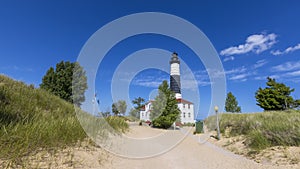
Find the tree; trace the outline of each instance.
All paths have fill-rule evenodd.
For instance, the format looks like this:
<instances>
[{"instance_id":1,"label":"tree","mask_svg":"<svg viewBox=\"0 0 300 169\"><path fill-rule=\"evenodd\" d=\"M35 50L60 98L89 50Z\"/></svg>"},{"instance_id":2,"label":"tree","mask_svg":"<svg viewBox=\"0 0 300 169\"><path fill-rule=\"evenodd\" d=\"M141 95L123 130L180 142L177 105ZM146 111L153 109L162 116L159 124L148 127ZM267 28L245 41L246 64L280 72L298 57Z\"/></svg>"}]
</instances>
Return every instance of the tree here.
<instances>
[{"instance_id":1,"label":"tree","mask_svg":"<svg viewBox=\"0 0 300 169\"><path fill-rule=\"evenodd\" d=\"M132 101L133 105L134 103L135 105L134 109L131 109L129 113L129 115L135 117L139 119L140 117L140 111L142 107L143 109L145 100L146 99L139 97L137 98L136 98L133 100Z\"/></svg>"},{"instance_id":2,"label":"tree","mask_svg":"<svg viewBox=\"0 0 300 169\"><path fill-rule=\"evenodd\" d=\"M278 83L272 78L268 77L267 80L267 87L263 89L261 87L256 91L255 96L257 103L257 105L264 109L265 111L268 110L282 110L291 109L299 107L300 100L294 100L290 95L294 90L282 83Z\"/></svg>"},{"instance_id":3,"label":"tree","mask_svg":"<svg viewBox=\"0 0 300 169\"><path fill-rule=\"evenodd\" d=\"M42 82L40 85L40 88L49 91L49 92L54 94L67 101L73 103L78 106L82 105L81 104L85 99L84 92L86 91L87 87L87 78L85 72L81 66L76 62L72 63L67 61L68 62L61 61L60 63L56 64L56 68L54 71L54 67L50 67L45 76L43 77Z\"/></svg>"},{"instance_id":4,"label":"tree","mask_svg":"<svg viewBox=\"0 0 300 169\"><path fill-rule=\"evenodd\" d=\"M139 110L145 105L143 104L145 101L146 100L140 97L137 97L139 98L134 98L136 99L132 100L132 103L136 105L135 108L135 109Z\"/></svg>"},{"instance_id":5,"label":"tree","mask_svg":"<svg viewBox=\"0 0 300 169\"><path fill-rule=\"evenodd\" d=\"M235 96L230 92L227 95L227 96L225 104L225 108L226 112L234 112L239 113L241 112L241 108L242 107L238 106L238 103Z\"/></svg>"},{"instance_id":6,"label":"tree","mask_svg":"<svg viewBox=\"0 0 300 169\"><path fill-rule=\"evenodd\" d=\"M117 107L117 103L113 103L112 106L112 112L113 112L115 116L119 115L120 112L119 111Z\"/></svg>"},{"instance_id":7,"label":"tree","mask_svg":"<svg viewBox=\"0 0 300 169\"><path fill-rule=\"evenodd\" d=\"M132 108L129 112L130 117L131 116L139 119L140 117L140 111L138 109L134 108Z\"/></svg>"},{"instance_id":8,"label":"tree","mask_svg":"<svg viewBox=\"0 0 300 169\"><path fill-rule=\"evenodd\" d=\"M154 127L163 128L167 129L168 128L178 119L180 114L180 110L178 108L177 101L175 97L175 95L170 89L167 81L163 81L161 85L159 87L159 92L155 99L153 103L153 109L150 114L150 118Z\"/></svg>"},{"instance_id":9,"label":"tree","mask_svg":"<svg viewBox=\"0 0 300 169\"><path fill-rule=\"evenodd\" d=\"M78 106L80 106L82 102L86 101L85 100L85 96L84 94L87 88L88 88L87 83L87 78L86 73L83 68L83 66L82 68L78 62L74 62L76 63L73 63L73 71L72 95L72 99L74 104Z\"/></svg>"},{"instance_id":10,"label":"tree","mask_svg":"<svg viewBox=\"0 0 300 169\"><path fill-rule=\"evenodd\" d=\"M119 106L117 107L120 113L124 115L126 111L127 107L126 101L124 100L119 100L117 104Z\"/></svg>"},{"instance_id":11,"label":"tree","mask_svg":"<svg viewBox=\"0 0 300 169\"><path fill-rule=\"evenodd\" d=\"M126 111L127 107L126 101L124 100L120 100L117 102L112 104L112 111L116 116L122 114L124 115Z\"/></svg>"},{"instance_id":12,"label":"tree","mask_svg":"<svg viewBox=\"0 0 300 169\"><path fill-rule=\"evenodd\" d=\"M55 91L55 71L53 67L50 67L48 71L47 69L46 75L43 77L42 82L40 85L40 88L47 90L52 93Z\"/></svg>"}]
</instances>

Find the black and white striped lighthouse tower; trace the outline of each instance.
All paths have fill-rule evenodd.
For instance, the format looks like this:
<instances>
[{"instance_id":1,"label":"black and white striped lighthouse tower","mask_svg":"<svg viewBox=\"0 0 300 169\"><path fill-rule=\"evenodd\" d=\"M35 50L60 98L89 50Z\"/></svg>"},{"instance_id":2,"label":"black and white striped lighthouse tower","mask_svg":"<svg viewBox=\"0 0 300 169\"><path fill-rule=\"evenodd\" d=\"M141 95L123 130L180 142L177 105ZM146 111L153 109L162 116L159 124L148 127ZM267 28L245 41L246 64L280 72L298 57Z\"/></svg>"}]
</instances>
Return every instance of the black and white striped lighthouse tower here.
<instances>
[{"instance_id":1,"label":"black and white striped lighthouse tower","mask_svg":"<svg viewBox=\"0 0 300 169\"><path fill-rule=\"evenodd\" d=\"M178 55L175 51L172 55L170 62L170 88L175 94L176 99L180 99L182 98L181 94L181 90L180 75L180 62L178 56Z\"/></svg>"}]
</instances>

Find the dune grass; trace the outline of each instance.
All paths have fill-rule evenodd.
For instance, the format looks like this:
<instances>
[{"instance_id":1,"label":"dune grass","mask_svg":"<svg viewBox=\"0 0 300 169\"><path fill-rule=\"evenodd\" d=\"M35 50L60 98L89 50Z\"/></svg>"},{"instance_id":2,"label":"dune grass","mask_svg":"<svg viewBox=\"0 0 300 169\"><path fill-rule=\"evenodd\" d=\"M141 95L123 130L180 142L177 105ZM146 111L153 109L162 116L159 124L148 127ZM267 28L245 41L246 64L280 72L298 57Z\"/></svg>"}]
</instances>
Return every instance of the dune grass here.
<instances>
[{"instance_id":1,"label":"dune grass","mask_svg":"<svg viewBox=\"0 0 300 169\"><path fill-rule=\"evenodd\" d=\"M220 131L224 134L225 130L229 130L229 136L245 135L247 140L246 139L246 144L251 148L255 150L262 150L268 147L277 146L300 146L300 111L294 110L290 110L288 111L282 111L266 112L250 114L222 114L220 121Z\"/></svg>"},{"instance_id":2,"label":"dune grass","mask_svg":"<svg viewBox=\"0 0 300 169\"><path fill-rule=\"evenodd\" d=\"M36 89L21 82L15 81L3 75L0 75L0 155L0 159L8 161L14 164L18 164L22 163L22 157L34 155L36 153L41 150L55 150L64 148L68 146L73 146L87 138L87 134L86 134L77 118L73 105L41 89ZM120 132L124 132L128 129L128 125L125 120L117 117L109 117L111 118L105 119L114 129ZM100 125L100 119L83 112L80 113L85 115L86 123L89 124L93 120Z\"/></svg>"},{"instance_id":3,"label":"dune grass","mask_svg":"<svg viewBox=\"0 0 300 169\"><path fill-rule=\"evenodd\" d=\"M80 125L75 115L74 109L73 105L40 89L35 89L21 82L17 82L5 76L0 75L0 150L0 158L17 162L24 156L34 154L40 149L48 149L59 148L74 144L86 138L86 134Z\"/></svg>"},{"instance_id":4,"label":"dune grass","mask_svg":"<svg viewBox=\"0 0 300 169\"><path fill-rule=\"evenodd\" d=\"M123 117L115 116L110 116L105 119L110 126L116 131L120 133L124 133L124 132L128 131L129 127L128 123L126 123L125 119Z\"/></svg>"}]
</instances>

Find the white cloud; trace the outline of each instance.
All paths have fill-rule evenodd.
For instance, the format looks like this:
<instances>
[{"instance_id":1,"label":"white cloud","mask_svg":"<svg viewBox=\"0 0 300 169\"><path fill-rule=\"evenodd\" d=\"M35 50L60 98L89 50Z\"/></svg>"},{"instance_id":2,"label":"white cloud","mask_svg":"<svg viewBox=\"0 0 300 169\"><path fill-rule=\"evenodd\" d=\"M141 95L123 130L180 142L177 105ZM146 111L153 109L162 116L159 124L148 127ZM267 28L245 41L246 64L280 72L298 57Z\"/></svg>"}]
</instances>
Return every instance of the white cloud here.
<instances>
[{"instance_id":1,"label":"white cloud","mask_svg":"<svg viewBox=\"0 0 300 169\"><path fill-rule=\"evenodd\" d=\"M246 81L247 80L246 78L249 74L244 73L246 74L241 74L235 75L229 78L231 80L237 80Z\"/></svg>"},{"instance_id":2,"label":"white cloud","mask_svg":"<svg viewBox=\"0 0 300 169\"><path fill-rule=\"evenodd\" d=\"M276 56L279 55L283 54L281 51L277 50L276 51L272 51L270 52L271 54Z\"/></svg>"},{"instance_id":3,"label":"white cloud","mask_svg":"<svg viewBox=\"0 0 300 169\"><path fill-rule=\"evenodd\" d=\"M253 66L254 69L260 68L261 67L268 63L268 60L267 62L264 58L263 60L258 60Z\"/></svg>"},{"instance_id":4,"label":"white cloud","mask_svg":"<svg viewBox=\"0 0 300 169\"><path fill-rule=\"evenodd\" d=\"M237 68L225 71L225 74L228 75L233 74L246 72L248 70L243 66L238 68Z\"/></svg>"},{"instance_id":5,"label":"white cloud","mask_svg":"<svg viewBox=\"0 0 300 169\"><path fill-rule=\"evenodd\" d=\"M208 77L206 70L198 71L194 71L193 74L192 74L186 70L182 70L181 81L181 88L184 89L195 91L196 90L198 86L206 86L211 85L211 83ZM138 76L137 76L133 79L132 84L132 85L139 86L156 88L161 84L163 80L165 80L169 81L169 75L165 74L162 74L158 76L157 75L153 76L154 75Z\"/></svg>"},{"instance_id":6,"label":"white cloud","mask_svg":"<svg viewBox=\"0 0 300 169\"><path fill-rule=\"evenodd\" d=\"M288 62L272 67L272 71L290 71L298 69L300 69L300 61L296 62Z\"/></svg>"},{"instance_id":7,"label":"white cloud","mask_svg":"<svg viewBox=\"0 0 300 169\"><path fill-rule=\"evenodd\" d=\"M156 77L158 76L142 76L138 78L135 78L132 83L134 85L148 87L158 87L164 80L168 80L166 76Z\"/></svg>"},{"instance_id":8,"label":"white cloud","mask_svg":"<svg viewBox=\"0 0 300 169\"><path fill-rule=\"evenodd\" d=\"M283 51L278 50L274 51L271 51L271 54L276 55L274 56L278 55L287 54L291 52L293 52L297 50L300 50L300 43L295 46L292 46L287 48Z\"/></svg>"},{"instance_id":9,"label":"white cloud","mask_svg":"<svg viewBox=\"0 0 300 169\"><path fill-rule=\"evenodd\" d=\"M223 50L220 53L221 55L226 56L240 54L248 53L249 52L253 52L257 54L269 49L276 43L276 39L277 35L273 33L267 35L262 33L263 34L255 34L250 36L246 39L245 44L241 44L237 46L233 46Z\"/></svg>"},{"instance_id":10,"label":"white cloud","mask_svg":"<svg viewBox=\"0 0 300 169\"><path fill-rule=\"evenodd\" d=\"M193 72L193 77L191 74L188 76L186 75L181 77L182 79L182 87L186 88L190 88L190 89L194 88L195 84L195 81L197 84L195 85L202 86L206 86L211 85L211 82L210 82L208 74L206 70L200 70L202 71L197 71Z\"/></svg>"},{"instance_id":11,"label":"white cloud","mask_svg":"<svg viewBox=\"0 0 300 169\"><path fill-rule=\"evenodd\" d=\"M264 76L257 76L253 78L256 80L264 80L268 77Z\"/></svg>"},{"instance_id":12,"label":"white cloud","mask_svg":"<svg viewBox=\"0 0 300 169\"><path fill-rule=\"evenodd\" d=\"M249 78L250 77L257 74L257 73L254 69L264 65L269 62L265 61L267 60L258 60L252 67L246 68L245 66L239 67L235 69L233 69L226 71L227 78L230 80L234 81L238 81L243 82L248 80ZM255 79L258 80L259 80L257 76Z\"/></svg>"},{"instance_id":13,"label":"white cloud","mask_svg":"<svg viewBox=\"0 0 300 169\"><path fill-rule=\"evenodd\" d=\"M221 71L216 69L212 69L201 71L200 71L196 74L196 78L202 77L202 80L204 76L206 81L201 80L203 81L200 82L204 82L205 85L205 83L210 81L208 73L210 73L211 78L219 78L226 75L229 80L242 81L248 80L245 77L251 75L247 72L247 68L243 66L237 68L228 70L224 70L224 72ZM199 84L199 79L198 82Z\"/></svg>"},{"instance_id":14,"label":"white cloud","mask_svg":"<svg viewBox=\"0 0 300 169\"><path fill-rule=\"evenodd\" d=\"M31 68L20 67L15 65L11 66L8 66L0 67L0 69L5 70L14 71L29 72L33 72L35 71Z\"/></svg>"},{"instance_id":15,"label":"white cloud","mask_svg":"<svg viewBox=\"0 0 300 169\"><path fill-rule=\"evenodd\" d=\"M216 69L207 69L208 78L209 77L213 79L224 77L226 73L225 70L223 71Z\"/></svg>"},{"instance_id":16,"label":"white cloud","mask_svg":"<svg viewBox=\"0 0 300 169\"><path fill-rule=\"evenodd\" d=\"M276 73L269 75L258 76L253 79L257 80L266 80L267 77L283 80L281 81L294 81L292 82L298 81L297 78L300 79L300 61L296 62L286 62L282 64L275 66L274 65L271 69L271 71Z\"/></svg>"},{"instance_id":17,"label":"white cloud","mask_svg":"<svg viewBox=\"0 0 300 169\"><path fill-rule=\"evenodd\" d=\"M182 78L181 81L181 88L184 89L188 89L193 91L197 91L195 90L199 87L197 86L207 86L211 84L211 82L206 80L194 79L196 80L192 79L187 79Z\"/></svg>"},{"instance_id":18,"label":"white cloud","mask_svg":"<svg viewBox=\"0 0 300 169\"><path fill-rule=\"evenodd\" d=\"M134 84L139 86L150 87L157 87L163 82L161 81L152 81L142 80L138 80L137 82L136 80Z\"/></svg>"},{"instance_id":19,"label":"white cloud","mask_svg":"<svg viewBox=\"0 0 300 169\"><path fill-rule=\"evenodd\" d=\"M223 59L224 62L231 61L233 61L235 58L232 56L228 57L227 57Z\"/></svg>"},{"instance_id":20,"label":"white cloud","mask_svg":"<svg viewBox=\"0 0 300 169\"><path fill-rule=\"evenodd\" d=\"M272 78L277 79L281 78L281 75L271 75L267 76L257 76L253 79L258 80L264 80L264 82L267 78L268 77Z\"/></svg>"},{"instance_id":21,"label":"white cloud","mask_svg":"<svg viewBox=\"0 0 300 169\"><path fill-rule=\"evenodd\" d=\"M222 76L235 74L236 73L242 73L246 71L247 69L243 66L241 67L240 67L233 69L221 71L222 70L212 69L208 69L198 73L198 76L203 76L204 73L206 76L210 76L212 78L221 78Z\"/></svg>"},{"instance_id":22,"label":"white cloud","mask_svg":"<svg viewBox=\"0 0 300 169\"><path fill-rule=\"evenodd\" d=\"M274 79L278 79L281 78L281 75L277 74L279 75L271 75L267 77L269 77ZM266 77L265 79L267 79Z\"/></svg>"},{"instance_id":23,"label":"white cloud","mask_svg":"<svg viewBox=\"0 0 300 169\"><path fill-rule=\"evenodd\" d=\"M287 76L295 77L296 76L300 76L300 70L297 71L295 71L284 74Z\"/></svg>"},{"instance_id":24,"label":"white cloud","mask_svg":"<svg viewBox=\"0 0 300 169\"><path fill-rule=\"evenodd\" d=\"M244 66L242 66L237 68L221 71L216 69L212 69L193 71L193 74L189 73L188 72L188 71L183 69L181 73L181 85L182 89L194 90L199 86L208 86L212 84L214 82L210 81L214 79L221 78L222 76L226 76L229 80L237 81L235 82L240 81L240 82L248 80L248 77L255 74L255 72L252 72L252 69L249 69ZM139 76L134 79L132 83L134 85L148 87L157 87L161 84L163 80L168 80L169 82L169 75L164 74L159 77L157 76ZM261 65L268 61L262 60L260 60L256 63ZM256 67L258 66L260 65L256 65ZM210 74L210 79L209 77Z\"/></svg>"}]
</instances>

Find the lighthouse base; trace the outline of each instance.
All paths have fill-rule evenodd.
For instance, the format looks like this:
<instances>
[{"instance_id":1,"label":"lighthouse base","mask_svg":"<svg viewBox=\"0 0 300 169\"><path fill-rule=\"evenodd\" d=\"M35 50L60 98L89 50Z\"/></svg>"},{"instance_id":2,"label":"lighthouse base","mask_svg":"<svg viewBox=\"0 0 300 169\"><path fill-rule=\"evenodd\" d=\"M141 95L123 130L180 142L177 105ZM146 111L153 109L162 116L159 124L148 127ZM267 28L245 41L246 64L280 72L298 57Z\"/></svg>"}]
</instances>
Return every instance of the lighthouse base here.
<instances>
[{"instance_id":1,"label":"lighthouse base","mask_svg":"<svg viewBox=\"0 0 300 169\"><path fill-rule=\"evenodd\" d=\"M183 96L179 93L175 93L175 98L177 99L181 99L182 97Z\"/></svg>"}]
</instances>

